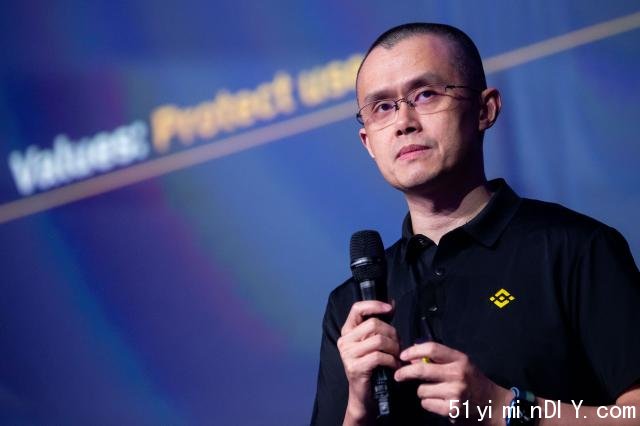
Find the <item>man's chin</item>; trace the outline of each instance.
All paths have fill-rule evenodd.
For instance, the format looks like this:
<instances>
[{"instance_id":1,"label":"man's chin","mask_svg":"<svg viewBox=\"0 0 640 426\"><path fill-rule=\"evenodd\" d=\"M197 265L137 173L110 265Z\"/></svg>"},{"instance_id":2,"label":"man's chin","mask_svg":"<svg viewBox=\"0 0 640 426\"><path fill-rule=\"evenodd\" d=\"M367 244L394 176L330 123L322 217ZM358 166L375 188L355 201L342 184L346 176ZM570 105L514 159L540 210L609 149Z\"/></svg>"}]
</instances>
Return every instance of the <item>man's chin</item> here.
<instances>
[{"instance_id":1,"label":"man's chin","mask_svg":"<svg viewBox=\"0 0 640 426\"><path fill-rule=\"evenodd\" d=\"M438 186L439 179L433 175L426 175L422 176L415 176L409 179L398 180L397 185L392 185L393 187L406 194L422 194L429 193L436 189Z\"/></svg>"}]
</instances>

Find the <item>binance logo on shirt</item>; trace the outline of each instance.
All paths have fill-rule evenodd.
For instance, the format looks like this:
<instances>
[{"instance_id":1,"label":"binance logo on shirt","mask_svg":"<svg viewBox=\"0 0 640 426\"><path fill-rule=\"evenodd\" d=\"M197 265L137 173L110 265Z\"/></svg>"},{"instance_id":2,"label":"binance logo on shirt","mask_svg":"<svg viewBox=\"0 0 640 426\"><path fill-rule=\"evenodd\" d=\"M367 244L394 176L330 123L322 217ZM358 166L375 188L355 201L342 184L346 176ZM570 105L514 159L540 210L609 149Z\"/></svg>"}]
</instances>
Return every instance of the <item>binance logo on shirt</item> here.
<instances>
[{"instance_id":1,"label":"binance logo on shirt","mask_svg":"<svg viewBox=\"0 0 640 426\"><path fill-rule=\"evenodd\" d=\"M499 290L493 295L488 299L499 308L501 309L511 302L516 298L503 288Z\"/></svg>"}]
</instances>

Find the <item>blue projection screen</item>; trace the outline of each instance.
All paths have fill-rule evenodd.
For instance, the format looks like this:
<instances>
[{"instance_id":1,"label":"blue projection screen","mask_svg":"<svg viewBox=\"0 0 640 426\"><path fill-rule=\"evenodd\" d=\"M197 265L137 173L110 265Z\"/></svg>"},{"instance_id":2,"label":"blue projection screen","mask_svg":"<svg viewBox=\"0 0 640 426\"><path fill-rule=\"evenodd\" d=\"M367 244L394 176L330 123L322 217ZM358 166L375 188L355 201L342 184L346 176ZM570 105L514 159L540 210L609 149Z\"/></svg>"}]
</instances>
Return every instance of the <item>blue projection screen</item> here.
<instances>
[{"instance_id":1,"label":"blue projection screen","mask_svg":"<svg viewBox=\"0 0 640 426\"><path fill-rule=\"evenodd\" d=\"M360 229L378 229L387 245L398 239L406 206L401 195L389 188L359 142L353 78L364 52L376 36L393 25L414 21L444 22L460 27L476 41L485 62L489 84L502 90L503 114L485 137L487 176L505 178L520 195L561 203L615 227L625 235L636 259L640 257L640 167L640 78L640 5L631 1L546 1L263 2L48 1L24 1L0 5L0 424L21 425L301 425L309 423L315 389L322 316L329 292L347 277L349 235Z\"/></svg>"}]
</instances>

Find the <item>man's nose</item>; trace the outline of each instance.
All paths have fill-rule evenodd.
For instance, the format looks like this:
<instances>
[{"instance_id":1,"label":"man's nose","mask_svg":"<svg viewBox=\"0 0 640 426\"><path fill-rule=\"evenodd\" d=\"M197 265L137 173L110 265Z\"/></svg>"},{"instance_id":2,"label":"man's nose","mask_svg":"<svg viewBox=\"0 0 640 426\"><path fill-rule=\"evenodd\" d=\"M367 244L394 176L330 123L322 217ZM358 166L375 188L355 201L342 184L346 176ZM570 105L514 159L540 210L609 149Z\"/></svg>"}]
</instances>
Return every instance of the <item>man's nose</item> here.
<instances>
[{"instance_id":1,"label":"man's nose","mask_svg":"<svg viewBox=\"0 0 640 426\"><path fill-rule=\"evenodd\" d=\"M396 113L397 115L395 124L399 135L411 133L420 129L421 128L417 113L411 103L404 99L399 99L396 104Z\"/></svg>"}]
</instances>

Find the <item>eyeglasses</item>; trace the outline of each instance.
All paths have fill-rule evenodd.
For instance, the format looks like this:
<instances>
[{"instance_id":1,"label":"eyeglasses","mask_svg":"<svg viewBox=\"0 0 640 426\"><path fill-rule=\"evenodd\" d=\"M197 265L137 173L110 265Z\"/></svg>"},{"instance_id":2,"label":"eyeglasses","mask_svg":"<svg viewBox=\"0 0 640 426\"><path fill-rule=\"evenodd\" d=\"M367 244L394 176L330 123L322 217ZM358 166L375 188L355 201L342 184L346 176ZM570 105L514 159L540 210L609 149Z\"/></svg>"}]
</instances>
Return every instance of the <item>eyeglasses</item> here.
<instances>
[{"instance_id":1,"label":"eyeglasses","mask_svg":"<svg viewBox=\"0 0 640 426\"><path fill-rule=\"evenodd\" d=\"M359 123L367 126L372 130L379 130L395 122L401 102L405 102L410 107L414 108L418 114L424 115L431 114L443 111L451 107L454 99L457 98L453 92L454 89L467 89L479 93L482 91L468 86L447 84L438 84L436 85L426 85L410 91L404 97L397 99L384 99L373 101L363 106L359 111L356 116Z\"/></svg>"}]
</instances>

